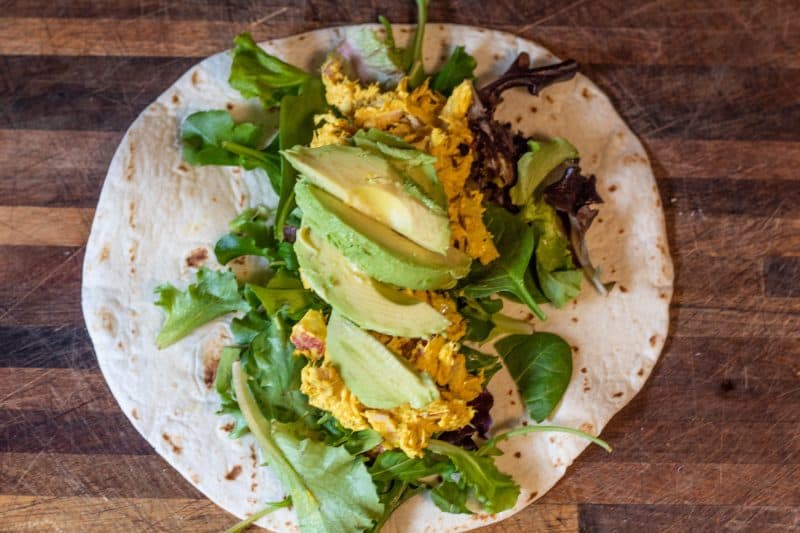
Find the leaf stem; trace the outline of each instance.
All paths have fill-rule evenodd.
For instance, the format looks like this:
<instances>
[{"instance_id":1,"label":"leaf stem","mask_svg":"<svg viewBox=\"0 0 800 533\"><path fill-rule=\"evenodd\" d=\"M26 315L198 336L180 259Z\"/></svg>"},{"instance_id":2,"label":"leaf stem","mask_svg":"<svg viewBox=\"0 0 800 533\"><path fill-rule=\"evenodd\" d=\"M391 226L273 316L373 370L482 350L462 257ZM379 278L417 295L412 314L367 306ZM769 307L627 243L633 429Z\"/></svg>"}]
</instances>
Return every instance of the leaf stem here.
<instances>
[{"instance_id":1,"label":"leaf stem","mask_svg":"<svg viewBox=\"0 0 800 533\"><path fill-rule=\"evenodd\" d=\"M584 438L599 446L608 452L612 452L612 447L606 442L599 438L577 429L563 426L549 425L530 425L516 428L496 436L487 441L481 448L484 449L495 447L497 443L513 437L536 432L557 432L569 434Z\"/></svg>"},{"instance_id":2,"label":"leaf stem","mask_svg":"<svg viewBox=\"0 0 800 533\"><path fill-rule=\"evenodd\" d=\"M267 165L277 166L274 161L267 157L263 152L231 141L222 141L222 148L235 154L253 158Z\"/></svg>"},{"instance_id":3,"label":"leaf stem","mask_svg":"<svg viewBox=\"0 0 800 533\"><path fill-rule=\"evenodd\" d=\"M535 331L533 326L529 321L515 319L498 312L491 315L490 319L497 329L497 333L506 333L531 334Z\"/></svg>"},{"instance_id":4,"label":"leaf stem","mask_svg":"<svg viewBox=\"0 0 800 533\"><path fill-rule=\"evenodd\" d=\"M277 502L268 502L264 508L226 530L224 533L239 533L247 529L251 525L261 518L281 508L288 507L291 505L291 498L287 496L284 500Z\"/></svg>"}]
</instances>

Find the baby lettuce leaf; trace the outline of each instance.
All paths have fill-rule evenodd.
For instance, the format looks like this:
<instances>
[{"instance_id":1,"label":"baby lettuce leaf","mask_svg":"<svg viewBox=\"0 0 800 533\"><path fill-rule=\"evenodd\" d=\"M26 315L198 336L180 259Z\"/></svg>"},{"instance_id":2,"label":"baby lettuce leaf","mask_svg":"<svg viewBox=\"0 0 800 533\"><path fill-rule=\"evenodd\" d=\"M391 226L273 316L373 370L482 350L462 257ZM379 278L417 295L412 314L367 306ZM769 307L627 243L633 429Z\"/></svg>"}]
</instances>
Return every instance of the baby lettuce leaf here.
<instances>
[{"instance_id":1,"label":"baby lettuce leaf","mask_svg":"<svg viewBox=\"0 0 800 533\"><path fill-rule=\"evenodd\" d=\"M474 298L484 298L496 294L510 294L526 304L537 317L544 321L547 317L536 302L542 298L528 268L534 249L534 234L532 228L501 207L495 206L488 206L484 215L484 219L489 232L493 235L500 257L487 265L481 266L474 270L463 290L464 295Z\"/></svg>"},{"instance_id":2,"label":"baby lettuce leaf","mask_svg":"<svg viewBox=\"0 0 800 533\"><path fill-rule=\"evenodd\" d=\"M300 319L308 309L317 304L318 300L312 291L304 288L298 275L285 269L278 269L264 286L248 285L246 289L252 291L263 306L269 316L281 316L295 321Z\"/></svg>"},{"instance_id":3,"label":"baby lettuce leaf","mask_svg":"<svg viewBox=\"0 0 800 533\"><path fill-rule=\"evenodd\" d=\"M319 78L310 78L302 85L300 93L296 95L288 95L284 97L281 104L279 121L280 127L278 136L280 149L285 150L297 145L308 145L313 137L314 125L314 116L325 111L327 107L324 91L324 86ZM275 235L278 240L284 240L284 227L287 219L296 205L294 197L294 189L297 179L297 172L285 158L281 157L281 186L275 219L274 228Z\"/></svg>"},{"instance_id":4,"label":"baby lettuce leaf","mask_svg":"<svg viewBox=\"0 0 800 533\"><path fill-rule=\"evenodd\" d=\"M498 443L513 437L538 432L552 432L568 434L583 438L599 446L608 452L612 452L611 446L605 441L580 430L568 427L549 425L530 425L518 427L493 437L484 443L478 451L479 455L495 456L502 455L502 451L497 448Z\"/></svg>"},{"instance_id":5,"label":"baby lettuce leaf","mask_svg":"<svg viewBox=\"0 0 800 533\"><path fill-rule=\"evenodd\" d=\"M473 514L466 506L467 499L469 494L468 485L462 480L457 482L446 480L441 483L430 491L431 498L435 505L444 512L458 514Z\"/></svg>"},{"instance_id":6,"label":"baby lettuce leaf","mask_svg":"<svg viewBox=\"0 0 800 533\"><path fill-rule=\"evenodd\" d=\"M155 290L158 298L155 303L165 311L166 319L156 339L159 348L163 348L176 342L204 324L220 316L237 311L246 311L250 308L239 292L237 281L233 273L224 271L214 271L203 267L196 274L197 282L188 286L185 291L180 291L170 284L159 285Z\"/></svg>"},{"instance_id":7,"label":"baby lettuce leaf","mask_svg":"<svg viewBox=\"0 0 800 533\"><path fill-rule=\"evenodd\" d=\"M265 142L265 135L262 125L246 122L236 123L228 111L222 110L196 112L188 116L181 125L182 157L188 163L194 165L207 165L240 166L246 169L264 168L270 176L278 174L279 164L279 156L275 149L263 151L258 148Z\"/></svg>"},{"instance_id":8,"label":"baby lettuce leaf","mask_svg":"<svg viewBox=\"0 0 800 533\"><path fill-rule=\"evenodd\" d=\"M276 239L272 226L269 222L271 211L263 205L251 208L247 208L230 223L230 232L218 240L215 246L215 253L217 260L223 265L241 256L258 256L266 258L272 268L282 267L288 270L295 271L299 269L292 243Z\"/></svg>"},{"instance_id":9,"label":"baby lettuce leaf","mask_svg":"<svg viewBox=\"0 0 800 533\"><path fill-rule=\"evenodd\" d=\"M343 447L332 447L323 443L297 437L289 425L271 422L263 416L248 381L248 375L237 361L233 366L233 387L243 415L262 452L264 458L291 498L293 506L297 513L301 530L305 532L335 533L364 531L383 515L383 505L380 501L374 484L362 460L349 454Z\"/></svg>"},{"instance_id":10,"label":"baby lettuce leaf","mask_svg":"<svg viewBox=\"0 0 800 533\"><path fill-rule=\"evenodd\" d=\"M477 65L475 58L465 51L464 46L457 46L448 60L443 66L438 73L433 76L431 83L431 88L446 95L450 95L454 88L465 80L474 78L474 71Z\"/></svg>"},{"instance_id":11,"label":"baby lettuce leaf","mask_svg":"<svg viewBox=\"0 0 800 533\"><path fill-rule=\"evenodd\" d=\"M583 275L580 270L576 269L573 262L570 244L561 228L561 224L555 209L543 201L528 203L522 213L523 218L531 223L537 239L535 254L535 267L540 286L544 294L556 307L560 308L580 293Z\"/></svg>"},{"instance_id":12,"label":"baby lettuce leaf","mask_svg":"<svg viewBox=\"0 0 800 533\"><path fill-rule=\"evenodd\" d=\"M512 335L504 338L495 343L495 348L504 361L512 377L516 383L530 415L536 422L541 422L549 416L561 399L569 384L572 372L572 353L569 344L556 334L544 332L537 332L531 335Z\"/></svg>"},{"instance_id":13,"label":"baby lettuce leaf","mask_svg":"<svg viewBox=\"0 0 800 533\"><path fill-rule=\"evenodd\" d=\"M465 356L467 372L477 375L483 370L484 385L488 384L491 379L502 367L500 360L497 356L485 353L479 350L471 348L463 344L460 349L460 353Z\"/></svg>"},{"instance_id":14,"label":"baby lettuce leaf","mask_svg":"<svg viewBox=\"0 0 800 533\"><path fill-rule=\"evenodd\" d=\"M499 471L494 463L493 458L488 456L482 456L475 452L471 452L437 439L431 439L428 449L432 452L448 457L452 462L469 492L480 504L487 513L496 513L514 507L520 492L520 488L510 476Z\"/></svg>"},{"instance_id":15,"label":"baby lettuce leaf","mask_svg":"<svg viewBox=\"0 0 800 533\"><path fill-rule=\"evenodd\" d=\"M520 158L517 164L517 182L510 190L510 196L513 203L518 206L522 206L530 202L536 191L544 182L547 176L567 160L576 159L579 155L576 149L567 141L561 138L554 138L553 140L544 142L528 141L529 151Z\"/></svg>"},{"instance_id":16,"label":"baby lettuce leaf","mask_svg":"<svg viewBox=\"0 0 800 533\"><path fill-rule=\"evenodd\" d=\"M234 39L235 46L229 80L230 85L237 90L246 98L258 97L266 109L277 106L284 96L299 93L302 86L311 78L310 74L279 59L269 54L259 47L249 33L242 33Z\"/></svg>"},{"instance_id":17,"label":"baby lettuce leaf","mask_svg":"<svg viewBox=\"0 0 800 533\"><path fill-rule=\"evenodd\" d=\"M394 479L411 483L416 482L422 478L435 475L440 475L452 470L447 461L431 454L427 454L421 458L410 458L403 452L399 450L387 450L378 455L369 470L371 475L376 482L384 482Z\"/></svg>"}]
</instances>

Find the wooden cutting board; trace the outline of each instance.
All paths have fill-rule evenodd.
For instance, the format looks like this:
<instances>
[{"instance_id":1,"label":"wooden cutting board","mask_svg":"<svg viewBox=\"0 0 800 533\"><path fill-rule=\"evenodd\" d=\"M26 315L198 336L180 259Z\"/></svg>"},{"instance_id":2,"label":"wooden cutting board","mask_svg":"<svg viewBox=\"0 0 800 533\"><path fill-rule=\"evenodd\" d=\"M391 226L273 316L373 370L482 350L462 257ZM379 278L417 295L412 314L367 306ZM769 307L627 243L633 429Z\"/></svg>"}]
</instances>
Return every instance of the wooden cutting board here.
<instances>
[{"instance_id":1,"label":"wooden cutting board","mask_svg":"<svg viewBox=\"0 0 800 533\"><path fill-rule=\"evenodd\" d=\"M643 391L602 433L616 448L611 456L591 447L552 491L524 512L485 531L798 530L800 520L800 3L794 0L763 2L747 0L706 3L678 0L655 2L593 1L495 2L465 1L433 2L431 19L503 29L543 43L559 55L580 60L584 72L606 90L649 151L661 191L677 273L671 332L661 361ZM0 406L0 531L215 531L231 525L235 519L206 500L163 461L136 432L115 404L99 372L80 312L80 276L84 245L107 166L126 127L149 102L198 59L230 46L233 35L246 29L262 40L325 26L372 21L381 13L398 22L414 20L412 2L292 1L167 2L162 0L76 1L31 0L7 3L0 10Z\"/></svg>"}]
</instances>

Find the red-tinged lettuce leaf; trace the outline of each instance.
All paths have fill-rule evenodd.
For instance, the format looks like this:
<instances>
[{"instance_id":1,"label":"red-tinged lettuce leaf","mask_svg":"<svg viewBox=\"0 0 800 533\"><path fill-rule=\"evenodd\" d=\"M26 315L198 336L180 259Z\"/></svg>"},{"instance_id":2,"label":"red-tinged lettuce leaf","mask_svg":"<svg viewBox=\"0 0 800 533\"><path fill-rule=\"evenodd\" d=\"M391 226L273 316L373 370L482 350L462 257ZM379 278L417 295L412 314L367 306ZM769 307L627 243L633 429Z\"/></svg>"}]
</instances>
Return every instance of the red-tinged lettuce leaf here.
<instances>
[{"instance_id":1,"label":"red-tinged lettuce leaf","mask_svg":"<svg viewBox=\"0 0 800 533\"><path fill-rule=\"evenodd\" d=\"M600 280L601 272L599 268L594 267L590 258L585 238L587 232L598 212L590 206L603 202L596 189L596 177L592 175L588 177L581 174L580 167L575 164L566 169L562 178L548 186L544 190L544 200L561 214L567 228L575 257L583 269L587 277L601 294L606 294L613 286L614 282L604 283Z\"/></svg>"}]
</instances>

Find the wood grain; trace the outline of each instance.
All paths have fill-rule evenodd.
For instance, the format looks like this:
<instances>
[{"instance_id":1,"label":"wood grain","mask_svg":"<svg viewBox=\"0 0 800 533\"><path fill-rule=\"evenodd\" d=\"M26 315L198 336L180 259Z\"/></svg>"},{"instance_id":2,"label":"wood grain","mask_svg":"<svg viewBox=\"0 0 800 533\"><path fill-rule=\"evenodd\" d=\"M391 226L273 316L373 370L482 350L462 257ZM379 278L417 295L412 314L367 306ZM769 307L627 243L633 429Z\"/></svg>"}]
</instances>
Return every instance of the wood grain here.
<instances>
[{"instance_id":1,"label":"wood grain","mask_svg":"<svg viewBox=\"0 0 800 533\"><path fill-rule=\"evenodd\" d=\"M585 72L606 91L645 146L658 180L677 272L670 337L649 384L603 431L615 453L589 448L541 503L486 531L678 531L711 530L784 531L800 529L800 207L800 99L800 3L791 0L696 3L685 0L561 2L555 0L480 2L462 0L431 5L431 19L503 29L544 43L556 54L578 58ZM263 40L330 25L374 21L379 13L405 23L414 19L413 2L265 1L77 0L71 3L32 0L4 4L0 21L0 531L50 530L123 531L217 531L233 522L155 454L116 405L99 372L79 309L83 248L106 169L123 132L142 109L201 57L229 48L233 35L246 29Z\"/></svg>"}]
</instances>

